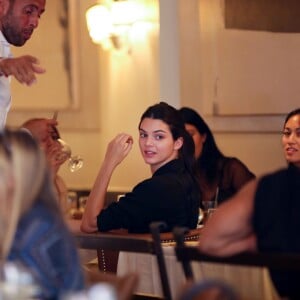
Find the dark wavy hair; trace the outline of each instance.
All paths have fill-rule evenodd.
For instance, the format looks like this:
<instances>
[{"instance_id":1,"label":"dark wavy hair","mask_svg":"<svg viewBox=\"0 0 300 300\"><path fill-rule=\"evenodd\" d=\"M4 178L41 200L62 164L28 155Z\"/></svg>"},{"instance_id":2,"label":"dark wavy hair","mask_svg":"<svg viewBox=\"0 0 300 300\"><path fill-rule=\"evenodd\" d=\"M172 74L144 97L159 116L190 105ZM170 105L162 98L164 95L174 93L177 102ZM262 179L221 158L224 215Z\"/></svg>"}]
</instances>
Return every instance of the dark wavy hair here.
<instances>
[{"instance_id":1,"label":"dark wavy hair","mask_svg":"<svg viewBox=\"0 0 300 300\"><path fill-rule=\"evenodd\" d=\"M289 119L294 116L296 115L300 115L300 108L298 108L288 113L286 117L284 122L284 126L285 126Z\"/></svg>"},{"instance_id":2,"label":"dark wavy hair","mask_svg":"<svg viewBox=\"0 0 300 300\"><path fill-rule=\"evenodd\" d=\"M220 159L224 158L223 153L219 149L216 143L213 135L208 125L198 113L194 110L188 107L182 107L179 111L182 117L185 124L189 124L195 126L198 131L201 135L206 135L206 137L200 157L196 160L199 168L205 175L206 180L210 183L214 181L217 175L218 171L218 163Z\"/></svg>"},{"instance_id":3,"label":"dark wavy hair","mask_svg":"<svg viewBox=\"0 0 300 300\"><path fill-rule=\"evenodd\" d=\"M184 163L186 171L190 174L190 178L189 182L183 182L184 178L185 177L179 178L182 182L183 185L187 186L190 191L193 204L199 206L200 200L200 195L198 175L197 166L196 161L194 156L195 148L193 140L189 133L186 131L182 117L178 110L168 104L164 102L161 102L152 106L148 107L141 117L139 127L140 129L141 122L146 118L157 119L162 121L168 125L174 140L179 138L183 138L183 144L179 151L179 157Z\"/></svg>"},{"instance_id":4,"label":"dark wavy hair","mask_svg":"<svg viewBox=\"0 0 300 300\"><path fill-rule=\"evenodd\" d=\"M140 119L139 128L141 123L145 118L158 119L162 121L168 125L170 129L173 139L176 140L181 137L183 138L183 144L179 151L179 157L183 160L185 165L189 172L194 173L193 169L195 165L195 161L194 156L195 147L192 139L188 132L185 129L184 123L182 118L178 110L168 104L164 102L159 103L149 107L143 114Z\"/></svg>"}]
</instances>

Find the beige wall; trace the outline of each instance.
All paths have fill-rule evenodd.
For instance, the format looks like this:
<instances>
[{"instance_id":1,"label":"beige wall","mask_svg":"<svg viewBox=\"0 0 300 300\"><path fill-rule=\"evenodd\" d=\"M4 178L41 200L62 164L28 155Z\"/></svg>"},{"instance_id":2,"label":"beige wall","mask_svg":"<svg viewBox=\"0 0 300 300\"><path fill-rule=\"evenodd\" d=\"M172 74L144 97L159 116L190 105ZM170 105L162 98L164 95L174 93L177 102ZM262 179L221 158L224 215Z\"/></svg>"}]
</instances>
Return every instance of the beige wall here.
<instances>
[{"instance_id":1,"label":"beige wall","mask_svg":"<svg viewBox=\"0 0 300 300\"><path fill-rule=\"evenodd\" d=\"M168 32L161 30L160 45L168 49L168 53L177 58L179 76L171 82L169 77L164 78L160 93L171 96L175 85L179 87L180 106L190 106L196 109L205 119L214 132L216 140L220 148L225 155L238 157L258 176L284 166L285 162L282 155L279 132L283 121L283 116L264 115L260 116L252 115L220 116L214 110L214 102L216 98L216 82L220 75L215 63L218 59L219 44L214 41L215 35L215 29L219 27L223 0L176 0L168 5L176 3L178 11L177 18L169 19L169 23L165 20L160 22L167 25L173 22L173 26L168 26ZM160 74L166 74L172 67L164 64L160 67L166 68ZM168 16L169 11L164 1L164 5L161 5L161 9ZM177 40L172 38L172 45L167 43L168 37L177 34ZM258 105L257 101L262 101L253 98L253 107ZM249 64L256 64L255 58ZM238 49L240 44L231 46ZM203 14L207 22L203 22ZM242 100L238 105L243 106ZM161 51L163 56L166 50Z\"/></svg>"},{"instance_id":2,"label":"beige wall","mask_svg":"<svg viewBox=\"0 0 300 300\"><path fill-rule=\"evenodd\" d=\"M205 75L211 71L201 62L206 58L201 55L199 28L199 0L174 0L168 1L168 5L178 5L179 12L175 18L171 18L170 22L178 33L178 51L174 50L175 39L169 47L165 36L172 27L165 31L164 36L159 37L159 28L157 24L147 36L145 40L132 43L130 54L113 51L105 51L95 45L86 36L81 51L81 71L86 75L81 77L81 97L80 101L85 103L92 98L94 104L89 105L93 118L97 118L96 125L89 128L72 130L69 126L65 126L61 116L61 130L63 137L72 147L74 154L80 154L84 159L84 167L76 173L70 173L64 165L61 169L60 173L70 188L91 188L104 155L108 141L118 133L124 131L132 134L135 142L133 150L125 161L118 167L111 180L110 190L130 190L137 182L150 175L149 169L143 162L139 152L137 140L138 134L137 127L141 113L150 105L158 101L160 97L164 96L163 100L176 106L185 105L191 106L203 113L203 86L206 82ZM256 127L256 132L239 132L230 128L231 121L218 119L218 127L210 111L205 109L204 116L215 131L217 141L224 154L238 157L255 173L259 175L285 165L281 150L279 133L259 132ZM170 55L170 64L174 61L178 63L177 74L170 73L170 80L168 80L168 72L176 72L176 68L166 63L160 63L162 53ZM82 0L81 15L94 1ZM153 4L158 15L159 0L142 0ZM76 128L80 127L82 120L75 116L73 121ZM84 20L82 16L81 21L82 32L86 34ZM223 123L230 129L225 131L219 130ZM165 99L166 95L174 95L172 99ZM90 118L85 114L85 119ZM250 121L245 119L246 123Z\"/></svg>"},{"instance_id":3,"label":"beige wall","mask_svg":"<svg viewBox=\"0 0 300 300\"><path fill-rule=\"evenodd\" d=\"M119 132L126 132L132 134L134 141L134 145L133 149L126 159L116 170L113 175L110 185L110 190L130 190L133 185L142 179L148 177L150 173L147 166L144 164L139 152L137 139L138 137L138 132L137 128L140 116L147 106L158 100L159 96L159 82L158 69L159 65L158 46L158 23L155 22L152 29L144 38L144 40L135 40L130 46L130 54L116 50L106 51L99 47L98 48L97 56L99 68L98 88L99 100L99 130L93 133L85 132L82 134L67 132L63 133L69 141L84 158L85 162L84 168L76 173L70 174L66 168L62 168L61 174L66 180L70 187L91 187L96 175L105 152L107 143ZM156 21L158 16L158 1L145 1L145 3L152 2L156 16ZM88 84L89 78L82 84Z\"/></svg>"}]
</instances>

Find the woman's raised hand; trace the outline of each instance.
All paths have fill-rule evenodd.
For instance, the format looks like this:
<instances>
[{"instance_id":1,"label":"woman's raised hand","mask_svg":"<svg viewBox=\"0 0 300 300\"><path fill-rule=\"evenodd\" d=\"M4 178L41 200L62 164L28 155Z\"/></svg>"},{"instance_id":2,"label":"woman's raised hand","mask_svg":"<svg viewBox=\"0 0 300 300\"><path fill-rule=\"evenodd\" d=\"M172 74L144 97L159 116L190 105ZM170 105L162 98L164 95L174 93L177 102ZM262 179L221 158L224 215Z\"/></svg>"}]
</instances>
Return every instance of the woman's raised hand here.
<instances>
[{"instance_id":1,"label":"woman's raised hand","mask_svg":"<svg viewBox=\"0 0 300 300\"><path fill-rule=\"evenodd\" d=\"M111 163L116 166L117 165L123 161L123 160L128 154L131 151L133 143L133 139L131 135L124 133L120 133L109 143L107 149L105 157L105 160L110 162Z\"/></svg>"}]
</instances>

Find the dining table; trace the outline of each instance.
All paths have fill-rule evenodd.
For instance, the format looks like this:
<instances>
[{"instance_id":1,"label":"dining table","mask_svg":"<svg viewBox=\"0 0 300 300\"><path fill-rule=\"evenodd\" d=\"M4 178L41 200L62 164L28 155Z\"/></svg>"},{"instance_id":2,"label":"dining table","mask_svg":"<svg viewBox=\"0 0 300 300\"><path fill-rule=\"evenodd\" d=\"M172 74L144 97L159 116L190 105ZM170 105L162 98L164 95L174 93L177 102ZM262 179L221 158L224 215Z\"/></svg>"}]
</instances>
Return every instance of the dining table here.
<instances>
[{"instance_id":1,"label":"dining table","mask_svg":"<svg viewBox=\"0 0 300 300\"><path fill-rule=\"evenodd\" d=\"M259 267L242 266L230 265L206 262L193 262L192 265L196 281L212 279L223 281L233 288L238 294L241 300L278 300L280 299L273 285L267 268ZM163 296L160 280L156 257L150 254L120 252L116 272L118 276L123 276L130 272L136 272L139 276L139 282L135 292L139 293L150 294L158 296ZM175 242L170 240L162 243L163 252L172 296L173 299L177 299L186 283L185 276L181 265L177 260L175 252ZM78 233L83 234L80 230L80 220L68 219L67 224L74 235ZM199 241L186 241L187 245L196 247L201 240L201 234ZM94 250L94 257L90 257L95 264L97 264L97 254ZM89 234L86 234L88 239Z\"/></svg>"},{"instance_id":2,"label":"dining table","mask_svg":"<svg viewBox=\"0 0 300 300\"><path fill-rule=\"evenodd\" d=\"M192 266L196 281L200 281L212 279L221 281L226 283L234 289L242 300L278 300L280 299L271 281L267 268L230 265L214 263L200 262L193 262ZM162 296L162 291L159 280L157 264L155 257L147 254L130 253L120 252L117 270L117 274L121 276L129 271L138 272L140 278L137 292L152 294ZM181 265L177 260L175 252L174 243L163 243L163 250L168 276L169 283L173 299L177 299L182 291L186 281L184 273ZM196 247L198 242L188 241L187 245Z\"/></svg>"}]
</instances>

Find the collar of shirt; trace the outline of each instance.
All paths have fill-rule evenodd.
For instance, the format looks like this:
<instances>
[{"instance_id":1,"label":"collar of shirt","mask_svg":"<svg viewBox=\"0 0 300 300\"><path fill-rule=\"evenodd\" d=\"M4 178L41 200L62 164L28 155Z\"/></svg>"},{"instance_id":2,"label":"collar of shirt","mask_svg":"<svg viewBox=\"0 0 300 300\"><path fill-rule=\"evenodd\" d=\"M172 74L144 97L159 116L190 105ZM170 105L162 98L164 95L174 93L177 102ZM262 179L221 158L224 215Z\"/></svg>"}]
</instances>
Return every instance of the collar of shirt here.
<instances>
[{"instance_id":1,"label":"collar of shirt","mask_svg":"<svg viewBox=\"0 0 300 300\"><path fill-rule=\"evenodd\" d=\"M174 159L159 168L153 175L154 176L156 176L168 173L179 173L180 170L184 170L185 169L183 161L180 159Z\"/></svg>"},{"instance_id":2,"label":"collar of shirt","mask_svg":"<svg viewBox=\"0 0 300 300\"><path fill-rule=\"evenodd\" d=\"M10 45L5 38L2 32L0 30L0 57L6 58L8 57L12 57L12 54L10 49Z\"/></svg>"}]
</instances>

